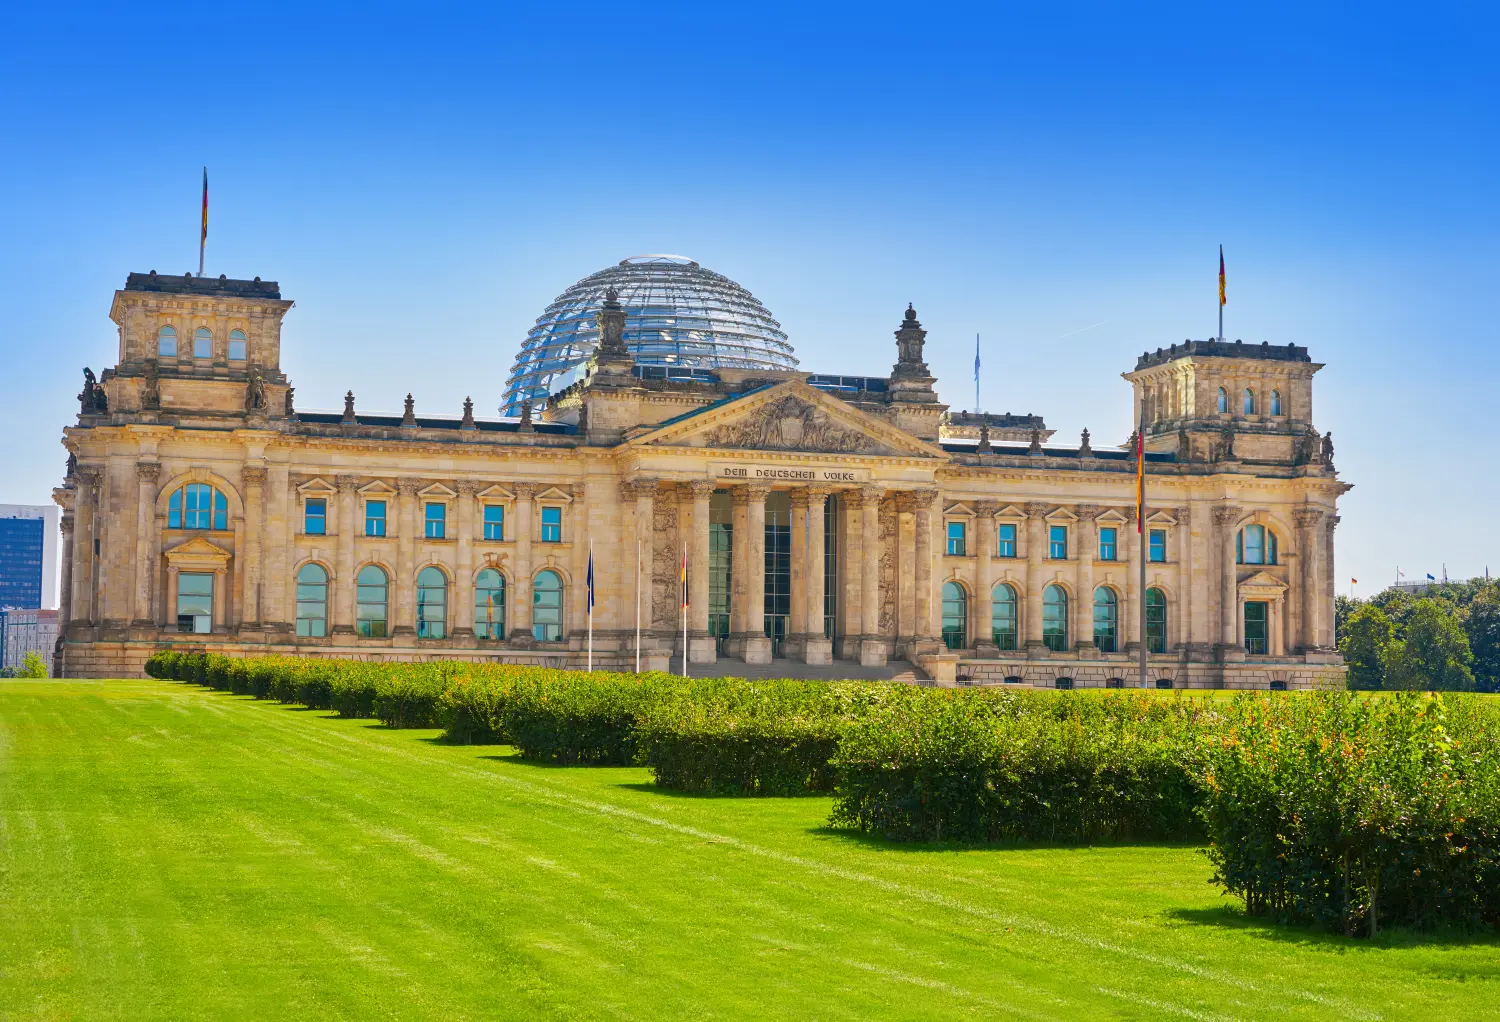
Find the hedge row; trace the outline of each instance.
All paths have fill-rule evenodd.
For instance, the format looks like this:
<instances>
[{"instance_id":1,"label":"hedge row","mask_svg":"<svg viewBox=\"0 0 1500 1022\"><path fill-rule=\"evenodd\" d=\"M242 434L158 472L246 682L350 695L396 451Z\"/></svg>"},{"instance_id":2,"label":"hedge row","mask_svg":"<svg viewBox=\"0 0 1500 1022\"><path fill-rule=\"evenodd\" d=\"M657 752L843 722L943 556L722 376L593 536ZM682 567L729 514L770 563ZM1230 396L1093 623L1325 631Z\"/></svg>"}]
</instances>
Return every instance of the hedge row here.
<instances>
[{"instance_id":1,"label":"hedge row","mask_svg":"<svg viewBox=\"0 0 1500 1022\"><path fill-rule=\"evenodd\" d=\"M347 661L162 653L147 663L151 674L383 721L392 727L441 727L450 742L510 742L527 758L565 764L646 764L659 785L689 792L753 795L835 794L832 823L899 841L1078 841L1207 838L1218 884L1245 901L1250 912L1364 935L1386 925L1500 928L1500 706L1470 696L1371 698L1342 693L1246 695L1229 702L1129 693L1018 693L999 690L934 690L887 684L701 679L465 664L372 664Z\"/></svg>"}]
</instances>

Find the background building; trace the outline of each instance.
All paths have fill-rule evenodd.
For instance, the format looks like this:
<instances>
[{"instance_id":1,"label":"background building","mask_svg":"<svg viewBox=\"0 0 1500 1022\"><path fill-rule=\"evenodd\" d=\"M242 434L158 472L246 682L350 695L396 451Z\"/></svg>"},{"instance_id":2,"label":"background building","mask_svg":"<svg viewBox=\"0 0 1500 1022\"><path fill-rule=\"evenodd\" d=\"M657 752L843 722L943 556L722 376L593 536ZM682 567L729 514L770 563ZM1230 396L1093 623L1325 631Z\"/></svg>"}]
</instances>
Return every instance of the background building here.
<instances>
[{"instance_id":1,"label":"background building","mask_svg":"<svg viewBox=\"0 0 1500 1022\"><path fill-rule=\"evenodd\" d=\"M0 608L37 609L55 609L58 605L58 556L59 510L58 506L0 505Z\"/></svg>"}]
</instances>

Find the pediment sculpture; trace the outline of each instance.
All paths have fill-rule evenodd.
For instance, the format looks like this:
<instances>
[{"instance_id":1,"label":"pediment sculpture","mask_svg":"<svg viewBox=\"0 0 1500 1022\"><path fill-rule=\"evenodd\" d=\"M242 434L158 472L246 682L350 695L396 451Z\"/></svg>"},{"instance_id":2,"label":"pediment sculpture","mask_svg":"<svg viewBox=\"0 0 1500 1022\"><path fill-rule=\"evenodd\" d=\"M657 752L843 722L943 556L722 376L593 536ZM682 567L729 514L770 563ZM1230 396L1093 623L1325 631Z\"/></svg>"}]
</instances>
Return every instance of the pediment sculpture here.
<instances>
[{"instance_id":1,"label":"pediment sculpture","mask_svg":"<svg viewBox=\"0 0 1500 1022\"><path fill-rule=\"evenodd\" d=\"M705 445L713 447L766 450L796 450L847 453L864 453L874 451L877 445L869 436L856 430L845 428L822 409L789 395L767 404L743 418L716 427L704 434Z\"/></svg>"}]
</instances>

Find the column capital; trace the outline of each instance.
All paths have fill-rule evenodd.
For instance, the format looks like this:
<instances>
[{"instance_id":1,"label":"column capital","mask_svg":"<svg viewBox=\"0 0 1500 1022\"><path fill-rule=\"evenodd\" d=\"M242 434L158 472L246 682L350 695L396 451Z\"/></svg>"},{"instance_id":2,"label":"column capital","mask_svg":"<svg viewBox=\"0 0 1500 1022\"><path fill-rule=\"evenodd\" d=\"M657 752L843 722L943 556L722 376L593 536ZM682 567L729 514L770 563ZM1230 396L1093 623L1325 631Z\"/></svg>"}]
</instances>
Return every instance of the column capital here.
<instances>
[{"instance_id":1,"label":"column capital","mask_svg":"<svg viewBox=\"0 0 1500 1022\"><path fill-rule=\"evenodd\" d=\"M717 483L707 480L696 480L683 484L694 499L708 499L717 488Z\"/></svg>"},{"instance_id":2,"label":"column capital","mask_svg":"<svg viewBox=\"0 0 1500 1022\"><path fill-rule=\"evenodd\" d=\"M1178 508L1174 509L1174 515L1179 525L1189 525L1192 515L1190 506L1183 506Z\"/></svg>"},{"instance_id":3,"label":"column capital","mask_svg":"<svg viewBox=\"0 0 1500 1022\"><path fill-rule=\"evenodd\" d=\"M1327 527L1330 534L1334 530L1341 521L1341 516L1334 514L1329 514L1327 521Z\"/></svg>"},{"instance_id":4,"label":"column capital","mask_svg":"<svg viewBox=\"0 0 1500 1022\"><path fill-rule=\"evenodd\" d=\"M1213 517L1216 524L1222 527L1229 527L1237 523L1244 515L1243 509L1235 506L1218 506L1213 509Z\"/></svg>"},{"instance_id":5,"label":"column capital","mask_svg":"<svg viewBox=\"0 0 1500 1022\"><path fill-rule=\"evenodd\" d=\"M359 482L359 477L351 474L340 474L335 477L335 483L336 487L340 492L351 493L356 490Z\"/></svg>"},{"instance_id":6,"label":"column capital","mask_svg":"<svg viewBox=\"0 0 1500 1022\"><path fill-rule=\"evenodd\" d=\"M1049 512L1050 505L1045 502L1028 502L1023 506L1028 518L1035 520L1044 519Z\"/></svg>"},{"instance_id":7,"label":"column capital","mask_svg":"<svg viewBox=\"0 0 1500 1022\"><path fill-rule=\"evenodd\" d=\"M1075 506L1075 513L1080 520L1087 521L1093 521L1101 512L1101 507L1096 504L1080 504Z\"/></svg>"},{"instance_id":8,"label":"column capital","mask_svg":"<svg viewBox=\"0 0 1500 1022\"><path fill-rule=\"evenodd\" d=\"M80 489L89 488L97 488L101 485L104 475L103 470L99 468L90 467L76 469L76 480Z\"/></svg>"},{"instance_id":9,"label":"column capital","mask_svg":"<svg viewBox=\"0 0 1500 1022\"><path fill-rule=\"evenodd\" d=\"M67 536L71 536L75 528L75 521L72 513L66 513L61 516L59 524L61 532Z\"/></svg>"},{"instance_id":10,"label":"column capital","mask_svg":"<svg viewBox=\"0 0 1500 1022\"><path fill-rule=\"evenodd\" d=\"M538 484L530 482L518 482L512 484L510 488L517 500L529 500L533 498L540 489Z\"/></svg>"},{"instance_id":11,"label":"column capital","mask_svg":"<svg viewBox=\"0 0 1500 1022\"><path fill-rule=\"evenodd\" d=\"M459 495L465 497L475 497L482 489L486 488L482 482L470 480L461 480L456 483L455 488Z\"/></svg>"},{"instance_id":12,"label":"column capital","mask_svg":"<svg viewBox=\"0 0 1500 1022\"><path fill-rule=\"evenodd\" d=\"M397 478L396 485L398 492L401 496L415 496L422 487L422 482L420 479L408 477Z\"/></svg>"},{"instance_id":13,"label":"column capital","mask_svg":"<svg viewBox=\"0 0 1500 1022\"><path fill-rule=\"evenodd\" d=\"M831 488L812 486L802 488L801 492L805 494L809 500L824 500L834 492Z\"/></svg>"},{"instance_id":14,"label":"column capital","mask_svg":"<svg viewBox=\"0 0 1500 1022\"><path fill-rule=\"evenodd\" d=\"M982 519L993 518L998 512L1001 506L998 501L987 500L975 501L973 506L978 517Z\"/></svg>"},{"instance_id":15,"label":"column capital","mask_svg":"<svg viewBox=\"0 0 1500 1022\"><path fill-rule=\"evenodd\" d=\"M247 486L262 486L267 481L267 471L264 465L256 464L247 464L241 468L241 480Z\"/></svg>"},{"instance_id":16,"label":"column capital","mask_svg":"<svg viewBox=\"0 0 1500 1022\"><path fill-rule=\"evenodd\" d=\"M794 511L799 510L805 511L809 505L809 498L804 488L792 488L788 493L790 506Z\"/></svg>"},{"instance_id":17,"label":"column capital","mask_svg":"<svg viewBox=\"0 0 1500 1022\"><path fill-rule=\"evenodd\" d=\"M731 490L735 506L746 506L752 503L763 503L771 491L771 487L767 485L758 483L747 483L734 486Z\"/></svg>"},{"instance_id":18,"label":"column capital","mask_svg":"<svg viewBox=\"0 0 1500 1022\"><path fill-rule=\"evenodd\" d=\"M1305 528L1314 526L1323 518L1324 513L1321 509L1311 508L1298 508L1293 511L1293 517L1297 526Z\"/></svg>"},{"instance_id":19,"label":"column capital","mask_svg":"<svg viewBox=\"0 0 1500 1022\"><path fill-rule=\"evenodd\" d=\"M654 498L658 488L658 480L654 478L639 478L620 481L619 485L621 500L626 501L635 501L643 498ZM526 496L532 495L536 489L533 484Z\"/></svg>"},{"instance_id":20,"label":"column capital","mask_svg":"<svg viewBox=\"0 0 1500 1022\"><path fill-rule=\"evenodd\" d=\"M153 483L157 481L159 475L160 467L158 463L154 462L138 462L135 467L138 480L143 483Z\"/></svg>"}]
</instances>

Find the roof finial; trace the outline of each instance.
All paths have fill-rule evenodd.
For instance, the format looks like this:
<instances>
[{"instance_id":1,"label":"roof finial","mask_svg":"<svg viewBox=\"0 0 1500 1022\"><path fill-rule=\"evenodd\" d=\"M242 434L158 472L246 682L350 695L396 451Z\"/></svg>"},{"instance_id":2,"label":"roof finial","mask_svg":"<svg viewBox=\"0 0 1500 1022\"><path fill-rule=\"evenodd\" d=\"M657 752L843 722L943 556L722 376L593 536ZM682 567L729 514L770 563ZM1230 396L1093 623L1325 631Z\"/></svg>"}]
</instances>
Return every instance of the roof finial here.
<instances>
[{"instance_id":1,"label":"roof finial","mask_svg":"<svg viewBox=\"0 0 1500 1022\"><path fill-rule=\"evenodd\" d=\"M414 402L412 394L409 392L405 399L403 417L401 423L402 426L410 427L418 425L414 414Z\"/></svg>"}]
</instances>

